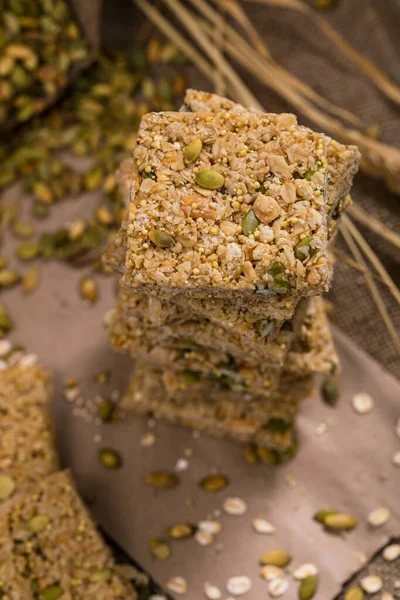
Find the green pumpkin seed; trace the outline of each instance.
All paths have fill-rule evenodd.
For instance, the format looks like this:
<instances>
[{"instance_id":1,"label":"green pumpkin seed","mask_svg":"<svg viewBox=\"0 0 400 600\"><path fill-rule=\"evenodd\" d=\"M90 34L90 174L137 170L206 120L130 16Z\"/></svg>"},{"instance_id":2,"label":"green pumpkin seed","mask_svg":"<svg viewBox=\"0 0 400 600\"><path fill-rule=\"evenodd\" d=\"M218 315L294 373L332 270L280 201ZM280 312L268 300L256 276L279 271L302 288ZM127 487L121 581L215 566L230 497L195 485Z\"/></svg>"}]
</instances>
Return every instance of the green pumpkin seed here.
<instances>
[{"instance_id":1,"label":"green pumpkin seed","mask_svg":"<svg viewBox=\"0 0 400 600\"><path fill-rule=\"evenodd\" d=\"M242 230L244 235L247 236L255 232L260 223L259 219L257 218L253 209L250 209L244 216L242 222Z\"/></svg>"},{"instance_id":2,"label":"green pumpkin seed","mask_svg":"<svg viewBox=\"0 0 400 600\"><path fill-rule=\"evenodd\" d=\"M299 589L299 600L311 600L314 596L317 591L318 587L318 577L315 575L310 575L301 581Z\"/></svg>"},{"instance_id":3,"label":"green pumpkin seed","mask_svg":"<svg viewBox=\"0 0 400 600\"><path fill-rule=\"evenodd\" d=\"M112 421L116 413L116 409L115 405L113 401L109 399L104 399L101 403L99 407L98 415L102 422L108 422Z\"/></svg>"},{"instance_id":4,"label":"green pumpkin seed","mask_svg":"<svg viewBox=\"0 0 400 600\"><path fill-rule=\"evenodd\" d=\"M21 221L15 221L12 225L12 231L17 237L24 238L29 238L33 236L35 232L35 231L32 225L28 223L25 223Z\"/></svg>"},{"instance_id":5,"label":"green pumpkin seed","mask_svg":"<svg viewBox=\"0 0 400 600\"><path fill-rule=\"evenodd\" d=\"M40 246L38 242L23 242L17 247L16 254L19 259L26 261L31 260L35 258L39 255L40 251Z\"/></svg>"},{"instance_id":6,"label":"green pumpkin seed","mask_svg":"<svg viewBox=\"0 0 400 600\"><path fill-rule=\"evenodd\" d=\"M328 508L324 508L319 510L314 514L313 519L318 522L323 524L324 523L327 516L337 514L337 511L333 509Z\"/></svg>"},{"instance_id":7,"label":"green pumpkin seed","mask_svg":"<svg viewBox=\"0 0 400 600\"><path fill-rule=\"evenodd\" d=\"M31 518L28 524L28 526L29 530L33 533L38 533L42 531L48 526L49 522L49 518L45 515L36 515L35 517Z\"/></svg>"},{"instance_id":8,"label":"green pumpkin seed","mask_svg":"<svg viewBox=\"0 0 400 600\"><path fill-rule=\"evenodd\" d=\"M226 488L229 483L229 479L225 475L219 474L211 475L205 477L201 480L199 484L202 489L210 493L214 493L222 490Z\"/></svg>"},{"instance_id":9,"label":"green pumpkin seed","mask_svg":"<svg viewBox=\"0 0 400 600\"><path fill-rule=\"evenodd\" d=\"M364 598L364 592L361 587L357 586L355 586L351 588L345 593L344 600L363 600Z\"/></svg>"},{"instance_id":10,"label":"green pumpkin seed","mask_svg":"<svg viewBox=\"0 0 400 600\"><path fill-rule=\"evenodd\" d=\"M336 379L331 377L327 377L322 384L321 391L324 402L330 406L335 406L339 399L339 388Z\"/></svg>"},{"instance_id":11,"label":"green pumpkin seed","mask_svg":"<svg viewBox=\"0 0 400 600\"><path fill-rule=\"evenodd\" d=\"M195 182L201 187L211 190L217 190L223 187L225 183L225 179L222 174L217 171L209 170L203 170L196 173Z\"/></svg>"},{"instance_id":12,"label":"green pumpkin seed","mask_svg":"<svg viewBox=\"0 0 400 600\"><path fill-rule=\"evenodd\" d=\"M173 246L175 242L172 236L166 232L159 230L151 230L148 235L149 239L157 246L161 248L169 248Z\"/></svg>"},{"instance_id":13,"label":"green pumpkin seed","mask_svg":"<svg viewBox=\"0 0 400 600\"><path fill-rule=\"evenodd\" d=\"M172 555L171 549L167 542L159 538L153 538L150 540L150 544L152 555L159 560L164 561L168 559Z\"/></svg>"},{"instance_id":14,"label":"green pumpkin seed","mask_svg":"<svg viewBox=\"0 0 400 600\"><path fill-rule=\"evenodd\" d=\"M292 422L281 418L272 418L264 425L264 429L273 433L284 433L289 430L292 426Z\"/></svg>"},{"instance_id":15,"label":"green pumpkin seed","mask_svg":"<svg viewBox=\"0 0 400 600\"><path fill-rule=\"evenodd\" d=\"M274 321L267 319L263 319L256 322L254 327L256 332L261 339L265 338L266 337L271 334L274 329L275 325Z\"/></svg>"},{"instance_id":16,"label":"green pumpkin seed","mask_svg":"<svg viewBox=\"0 0 400 600\"><path fill-rule=\"evenodd\" d=\"M346 531L354 529L358 524L357 520L349 514L335 513L326 516L324 520L324 525L329 529L339 531Z\"/></svg>"},{"instance_id":17,"label":"green pumpkin seed","mask_svg":"<svg viewBox=\"0 0 400 600\"><path fill-rule=\"evenodd\" d=\"M0 501L6 500L12 496L16 488L16 483L14 479L10 476L6 475L0 475Z\"/></svg>"},{"instance_id":18,"label":"green pumpkin seed","mask_svg":"<svg viewBox=\"0 0 400 600\"><path fill-rule=\"evenodd\" d=\"M58 600L63 594L64 593L61 587L57 585L53 585L46 588L40 592L40 600Z\"/></svg>"},{"instance_id":19,"label":"green pumpkin seed","mask_svg":"<svg viewBox=\"0 0 400 600\"><path fill-rule=\"evenodd\" d=\"M112 449L101 449L99 455L100 461L103 466L108 469L117 469L121 467L123 463L121 455L116 451Z\"/></svg>"},{"instance_id":20,"label":"green pumpkin seed","mask_svg":"<svg viewBox=\"0 0 400 600\"><path fill-rule=\"evenodd\" d=\"M307 237L299 242L295 247L295 251L294 251L296 259L297 259L303 262L310 257L316 252L316 248L313 245L313 237Z\"/></svg>"},{"instance_id":21,"label":"green pumpkin seed","mask_svg":"<svg viewBox=\"0 0 400 600\"><path fill-rule=\"evenodd\" d=\"M5 287L11 287L15 285L20 281L20 277L15 271L7 270L4 270L0 271L0 288Z\"/></svg>"},{"instance_id":22,"label":"green pumpkin seed","mask_svg":"<svg viewBox=\"0 0 400 600\"><path fill-rule=\"evenodd\" d=\"M257 447L255 444L249 443L244 446L244 455L247 462L247 463L252 464L256 464L260 462L260 458L257 453Z\"/></svg>"},{"instance_id":23,"label":"green pumpkin seed","mask_svg":"<svg viewBox=\"0 0 400 600\"><path fill-rule=\"evenodd\" d=\"M197 160L202 150L203 146L202 140L198 139L192 140L184 150L184 159L186 163L191 163Z\"/></svg>"},{"instance_id":24,"label":"green pumpkin seed","mask_svg":"<svg viewBox=\"0 0 400 600\"><path fill-rule=\"evenodd\" d=\"M269 290L274 293L281 294L286 294L289 288L289 282L286 274L286 270L283 264L277 261L273 262L267 272L274 278L274 282L269 285Z\"/></svg>"},{"instance_id":25,"label":"green pumpkin seed","mask_svg":"<svg viewBox=\"0 0 400 600\"><path fill-rule=\"evenodd\" d=\"M277 451L264 447L257 447L257 454L262 463L269 466L276 466L280 464L280 457Z\"/></svg>"},{"instance_id":26,"label":"green pumpkin seed","mask_svg":"<svg viewBox=\"0 0 400 600\"><path fill-rule=\"evenodd\" d=\"M192 537L196 531L196 526L186 523L180 523L182 524L177 524L170 527L167 531L168 537L175 539L182 539Z\"/></svg>"},{"instance_id":27,"label":"green pumpkin seed","mask_svg":"<svg viewBox=\"0 0 400 600\"><path fill-rule=\"evenodd\" d=\"M278 278L286 273L286 270L283 264L277 261L274 261L268 269L268 273L274 277L274 278Z\"/></svg>"},{"instance_id":28,"label":"green pumpkin seed","mask_svg":"<svg viewBox=\"0 0 400 600\"><path fill-rule=\"evenodd\" d=\"M286 551L279 549L271 550L266 552L261 556L260 560L260 564L264 566L265 565L270 565L282 568L287 566L291 562L292 558L290 554Z\"/></svg>"},{"instance_id":29,"label":"green pumpkin seed","mask_svg":"<svg viewBox=\"0 0 400 600\"><path fill-rule=\"evenodd\" d=\"M87 277L83 277L80 282L79 286L80 294L83 299L88 301L93 304L95 303L98 297L98 290L97 285L94 279Z\"/></svg>"},{"instance_id":30,"label":"green pumpkin seed","mask_svg":"<svg viewBox=\"0 0 400 600\"><path fill-rule=\"evenodd\" d=\"M102 568L95 572L92 577L92 580L98 582L107 582L111 580L113 575L112 569L108 568Z\"/></svg>"},{"instance_id":31,"label":"green pumpkin seed","mask_svg":"<svg viewBox=\"0 0 400 600\"><path fill-rule=\"evenodd\" d=\"M85 187L88 191L92 191L96 189L101 185L103 180L104 174L102 167L97 166L87 172L84 177L84 183Z\"/></svg>"},{"instance_id":32,"label":"green pumpkin seed","mask_svg":"<svg viewBox=\"0 0 400 600\"><path fill-rule=\"evenodd\" d=\"M4 305L0 305L0 333L7 333L12 330L12 325L11 320L6 309Z\"/></svg>"},{"instance_id":33,"label":"green pumpkin seed","mask_svg":"<svg viewBox=\"0 0 400 600\"><path fill-rule=\"evenodd\" d=\"M41 181L36 181L33 186L33 193L37 200L44 204L48 205L53 203L54 199L54 194L50 186L46 183Z\"/></svg>"},{"instance_id":34,"label":"green pumpkin seed","mask_svg":"<svg viewBox=\"0 0 400 600\"><path fill-rule=\"evenodd\" d=\"M26 270L23 279L23 289L25 293L31 293L38 287L40 279L40 271L38 265L32 265Z\"/></svg>"},{"instance_id":35,"label":"green pumpkin seed","mask_svg":"<svg viewBox=\"0 0 400 600\"><path fill-rule=\"evenodd\" d=\"M308 180L306 181L311 181L312 178L316 171L316 169L313 169L311 168L307 170L304 176L304 179Z\"/></svg>"},{"instance_id":36,"label":"green pumpkin seed","mask_svg":"<svg viewBox=\"0 0 400 600\"><path fill-rule=\"evenodd\" d=\"M175 473L167 472L150 472L145 477L145 483L151 487L162 488L167 489L174 488L180 483L180 479Z\"/></svg>"}]
</instances>

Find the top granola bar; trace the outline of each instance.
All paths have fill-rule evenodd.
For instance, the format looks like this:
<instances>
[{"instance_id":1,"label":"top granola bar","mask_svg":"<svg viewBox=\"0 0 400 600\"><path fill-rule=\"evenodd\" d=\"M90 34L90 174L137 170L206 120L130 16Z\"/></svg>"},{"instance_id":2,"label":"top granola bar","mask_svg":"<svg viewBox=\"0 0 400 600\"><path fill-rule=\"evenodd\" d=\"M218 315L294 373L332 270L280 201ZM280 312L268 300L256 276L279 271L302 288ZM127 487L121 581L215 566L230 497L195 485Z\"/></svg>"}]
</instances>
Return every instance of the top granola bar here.
<instances>
[{"instance_id":1,"label":"top granola bar","mask_svg":"<svg viewBox=\"0 0 400 600\"><path fill-rule=\"evenodd\" d=\"M320 294L328 289L332 271L328 256L327 200L336 191L328 188L330 166L326 159L328 148L335 148L335 161L345 163L351 176L357 168L358 150L343 146L325 136L298 125L295 116L245 112L193 113L169 113L149 113L143 117L134 154L135 165L139 172L139 189L129 210L124 284L138 290L158 290L172 294L185 291L192 295L208 293L220 296L230 293L249 296L254 293L304 296Z\"/></svg>"}]
</instances>

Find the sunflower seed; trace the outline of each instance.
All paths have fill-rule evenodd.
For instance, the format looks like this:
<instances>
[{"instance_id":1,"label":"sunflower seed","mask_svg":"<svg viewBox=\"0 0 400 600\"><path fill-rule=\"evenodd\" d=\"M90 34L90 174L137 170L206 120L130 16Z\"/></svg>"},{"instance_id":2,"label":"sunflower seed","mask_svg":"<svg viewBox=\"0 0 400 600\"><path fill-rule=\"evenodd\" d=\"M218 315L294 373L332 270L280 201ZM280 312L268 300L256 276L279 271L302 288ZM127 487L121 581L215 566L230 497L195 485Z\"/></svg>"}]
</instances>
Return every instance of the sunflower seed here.
<instances>
[{"instance_id":1,"label":"sunflower seed","mask_svg":"<svg viewBox=\"0 0 400 600\"><path fill-rule=\"evenodd\" d=\"M238 497L232 497L224 500L223 507L224 511L229 515L240 516L246 513L247 509L247 503L242 499Z\"/></svg>"},{"instance_id":2,"label":"sunflower seed","mask_svg":"<svg viewBox=\"0 0 400 600\"><path fill-rule=\"evenodd\" d=\"M378 592L382 589L383 585L383 580L378 576L370 575L361 579L360 584L363 590L369 594L373 594Z\"/></svg>"},{"instance_id":3,"label":"sunflower seed","mask_svg":"<svg viewBox=\"0 0 400 600\"><path fill-rule=\"evenodd\" d=\"M246 576L236 576L228 579L226 586L228 593L234 596L240 596L246 594L250 590L252 586L252 582L250 578Z\"/></svg>"},{"instance_id":4,"label":"sunflower seed","mask_svg":"<svg viewBox=\"0 0 400 600\"><path fill-rule=\"evenodd\" d=\"M254 519L252 524L254 529L257 533L262 534L271 535L276 533L276 529L274 525L265 519L257 518L255 519Z\"/></svg>"},{"instance_id":5,"label":"sunflower seed","mask_svg":"<svg viewBox=\"0 0 400 600\"><path fill-rule=\"evenodd\" d=\"M367 414L373 410L374 404L374 400L369 394L365 393L357 393L352 399L352 406L355 412L359 414Z\"/></svg>"}]
</instances>

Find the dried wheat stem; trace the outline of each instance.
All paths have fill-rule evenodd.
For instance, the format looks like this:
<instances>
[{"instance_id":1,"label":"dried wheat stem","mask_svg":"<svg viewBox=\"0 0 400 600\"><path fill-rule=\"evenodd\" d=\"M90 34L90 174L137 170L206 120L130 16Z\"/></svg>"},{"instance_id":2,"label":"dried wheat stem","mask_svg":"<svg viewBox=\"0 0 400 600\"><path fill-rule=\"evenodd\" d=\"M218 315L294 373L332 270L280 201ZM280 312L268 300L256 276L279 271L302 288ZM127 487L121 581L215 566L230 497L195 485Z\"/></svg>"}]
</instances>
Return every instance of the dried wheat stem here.
<instances>
[{"instance_id":1,"label":"dried wheat stem","mask_svg":"<svg viewBox=\"0 0 400 600\"><path fill-rule=\"evenodd\" d=\"M266 44L265 40L263 41L243 9L236 0L212 0L218 4L224 5L236 21L246 32L250 41L255 49L281 72L281 76L301 94L328 112L350 123L359 129L364 129L365 125L359 117L348 110L337 106L314 91L311 87L274 61L270 51ZM203 14L205 14L204 9L206 5L202 0L203 10ZM210 12L208 12L208 18L212 18ZM233 30L230 28L231 35ZM236 36L240 35L235 32Z\"/></svg>"},{"instance_id":2,"label":"dried wheat stem","mask_svg":"<svg viewBox=\"0 0 400 600\"><path fill-rule=\"evenodd\" d=\"M253 106L256 108L261 109L259 102L242 81L235 71L221 53L203 31L199 28L197 20L193 16L182 4L179 0L163 0L179 19L188 31L193 37L202 49L220 70L224 75L236 89L237 96L241 98L241 102L248 106Z\"/></svg>"},{"instance_id":3,"label":"dried wheat stem","mask_svg":"<svg viewBox=\"0 0 400 600\"><path fill-rule=\"evenodd\" d=\"M393 82L371 61L347 42L330 24L330 23L300 0L245 0L247 1L296 10L310 17L315 21L325 34L341 51L346 57L357 65L385 95L395 102L400 104L400 87Z\"/></svg>"},{"instance_id":4,"label":"dried wheat stem","mask_svg":"<svg viewBox=\"0 0 400 600\"><path fill-rule=\"evenodd\" d=\"M214 78L214 85L215 93L221 96L225 95L226 91L225 79L222 73L220 68L216 67L213 72ZM223 42L225 26L225 20L216 22L214 29L214 41L219 51L223 53Z\"/></svg>"},{"instance_id":5,"label":"dried wheat stem","mask_svg":"<svg viewBox=\"0 0 400 600\"><path fill-rule=\"evenodd\" d=\"M384 239L394 246L398 250L400 251L400 235L385 225L377 218L366 212L363 208L356 204L354 204L349 207L348 211L354 218Z\"/></svg>"},{"instance_id":6,"label":"dried wheat stem","mask_svg":"<svg viewBox=\"0 0 400 600\"><path fill-rule=\"evenodd\" d=\"M392 295L400 306L400 291L390 276L380 260L366 241L360 232L352 222L348 216L344 214L343 221L355 241L361 250L379 274L389 289Z\"/></svg>"},{"instance_id":7,"label":"dried wheat stem","mask_svg":"<svg viewBox=\"0 0 400 600\"><path fill-rule=\"evenodd\" d=\"M375 283L373 278L369 272L365 261L347 226L345 222L341 226L340 231L346 242L356 261L366 269L366 270L363 274L372 296L375 302L379 312L384 322L398 354L400 357L400 340L396 330L393 324L384 302Z\"/></svg>"},{"instance_id":8,"label":"dried wheat stem","mask_svg":"<svg viewBox=\"0 0 400 600\"><path fill-rule=\"evenodd\" d=\"M347 264L358 271L364 273L368 271L373 278L381 283L384 283L381 277L369 269L364 267L350 257L343 251L338 248L334 247L331 250L332 254L339 260Z\"/></svg>"}]
</instances>

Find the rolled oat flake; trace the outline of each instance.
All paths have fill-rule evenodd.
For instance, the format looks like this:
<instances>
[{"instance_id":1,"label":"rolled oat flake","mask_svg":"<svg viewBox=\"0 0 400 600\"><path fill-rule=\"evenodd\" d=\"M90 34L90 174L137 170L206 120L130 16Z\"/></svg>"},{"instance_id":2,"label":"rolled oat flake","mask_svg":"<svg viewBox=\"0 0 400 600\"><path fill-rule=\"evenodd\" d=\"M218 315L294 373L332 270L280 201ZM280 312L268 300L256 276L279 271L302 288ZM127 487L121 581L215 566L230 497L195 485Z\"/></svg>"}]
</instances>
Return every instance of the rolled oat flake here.
<instances>
[{"instance_id":1,"label":"rolled oat flake","mask_svg":"<svg viewBox=\"0 0 400 600\"><path fill-rule=\"evenodd\" d=\"M206 597L210 600L220 600L222 597L222 592L215 586L207 582L204 585L204 593Z\"/></svg>"},{"instance_id":2,"label":"rolled oat flake","mask_svg":"<svg viewBox=\"0 0 400 600\"><path fill-rule=\"evenodd\" d=\"M268 581L272 581L284 577L285 573L281 568L271 565L264 565L260 570L260 577L265 580Z\"/></svg>"},{"instance_id":3,"label":"rolled oat flake","mask_svg":"<svg viewBox=\"0 0 400 600\"><path fill-rule=\"evenodd\" d=\"M271 597L276 598L283 596L287 591L289 587L289 581L286 579L278 578L272 581L271 581L268 587L268 592Z\"/></svg>"},{"instance_id":4,"label":"rolled oat flake","mask_svg":"<svg viewBox=\"0 0 400 600\"><path fill-rule=\"evenodd\" d=\"M388 546L383 550L382 555L385 561L391 562L395 560L400 557L400 544L392 544Z\"/></svg>"},{"instance_id":5,"label":"rolled oat flake","mask_svg":"<svg viewBox=\"0 0 400 600\"><path fill-rule=\"evenodd\" d=\"M252 586L252 582L250 578L246 576L236 576L228 579L226 587L228 593L234 596L240 596L246 594L250 590Z\"/></svg>"},{"instance_id":6,"label":"rolled oat flake","mask_svg":"<svg viewBox=\"0 0 400 600\"><path fill-rule=\"evenodd\" d=\"M276 529L274 525L268 521L260 518L257 518L253 520L253 527L256 532L260 534L265 534L270 535L275 533Z\"/></svg>"},{"instance_id":7,"label":"rolled oat flake","mask_svg":"<svg viewBox=\"0 0 400 600\"><path fill-rule=\"evenodd\" d=\"M313 563L304 563L295 570L293 574L294 578L298 580L302 580L310 576L317 576L319 571L317 566Z\"/></svg>"},{"instance_id":8,"label":"rolled oat flake","mask_svg":"<svg viewBox=\"0 0 400 600\"><path fill-rule=\"evenodd\" d=\"M172 592L177 594L182 595L186 594L187 590L187 582L184 578L179 576L174 576L176 577L171 577L167 582L166 587Z\"/></svg>"},{"instance_id":9,"label":"rolled oat flake","mask_svg":"<svg viewBox=\"0 0 400 600\"><path fill-rule=\"evenodd\" d=\"M355 412L359 414L367 414L373 410L374 404L374 399L368 394L363 392L357 394L353 396L352 401L352 406Z\"/></svg>"},{"instance_id":10,"label":"rolled oat flake","mask_svg":"<svg viewBox=\"0 0 400 600\"><path fill-rule=\"evenodd\" d=\"M389 508L381 507L368 514L367 520L370 525L374 527L379 527L385 524L389 521L390 517L390 513Z\"/></svg>"},{"instance_id":11,"label":"rolled oat flake","mask_svg":"<svg viewBox=\"0 0 400 600\"><path fill-rule=\"evenodd\" d=\"M239 497L231 497L224 500L223 508L226 513L230 515L236 516L240 516L244 514L247 510L247 504L244 500Z\"/></svg>"},{"instance_id":12,"label":"rolled oat flake","mask_svg":"<svg viewBox=\"0 0 400 600\"><path fill-rule=\"evenodd\" d=\"M212 544L214 540L214 536L209 533L200 529L200 530L196 532L195 536L195 540L202 546L208 546Z\"/></svg>"},{"instance_id":13,"label":"rolled oat flake","mask_svg":"<svg viewBox=\"0 0 400 600\"><path fill-rule=\"evenodd\" d=\"M373 594L378 592L382 589L383 585L382 579L378 576L370 575L361 579L360 584L363 590L369 594Z\"/></svg>"}]
</instances>

